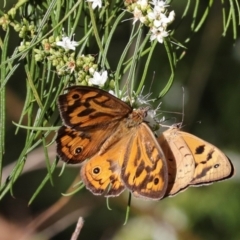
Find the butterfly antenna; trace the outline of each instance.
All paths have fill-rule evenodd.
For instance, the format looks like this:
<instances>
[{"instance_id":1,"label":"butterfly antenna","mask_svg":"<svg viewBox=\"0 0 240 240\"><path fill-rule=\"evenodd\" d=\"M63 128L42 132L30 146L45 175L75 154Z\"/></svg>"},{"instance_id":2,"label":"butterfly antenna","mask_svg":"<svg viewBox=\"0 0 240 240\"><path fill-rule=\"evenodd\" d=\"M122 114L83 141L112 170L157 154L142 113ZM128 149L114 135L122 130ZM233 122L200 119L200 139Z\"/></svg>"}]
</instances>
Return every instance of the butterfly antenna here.
<instances>
[{"instance_id":1,"label":"butterfly antenna","mask_svg":"<svg viewBox=\"0 0 240 240\"><path fill-rule=\"evenodd\" d=\"M126 210L125 221L123 225L126 225L127 222L129 217L131 202L131 196L132 196L131 192L129 192L128 205Z\"/></svg>"}]
</instances>

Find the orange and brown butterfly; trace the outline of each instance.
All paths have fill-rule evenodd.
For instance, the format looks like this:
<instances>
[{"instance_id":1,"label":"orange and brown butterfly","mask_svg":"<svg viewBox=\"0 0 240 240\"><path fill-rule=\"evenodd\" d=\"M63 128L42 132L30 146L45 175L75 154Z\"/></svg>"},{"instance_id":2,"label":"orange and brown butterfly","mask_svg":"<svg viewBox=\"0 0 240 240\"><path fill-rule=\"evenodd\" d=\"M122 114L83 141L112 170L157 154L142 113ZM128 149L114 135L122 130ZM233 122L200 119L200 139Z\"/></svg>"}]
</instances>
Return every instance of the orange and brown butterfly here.
<instances>
[{"instance_id":1,"label":"orange and brown butterfly","mask_svg":"<svg viewBox=\"0 0 240 240\"><path fill-rule=\"evenodd\" d=\"M81 177L87 188L95 194L105 194L105 196L118 196L126 187L136 196L151 199L158 200L165 197L174 195L190 186L210 184L210 183L226 179L232 176L234 171L232 163L219 149L203 140L185 132L181 131L176 127L171 128L164 132L156 139L148 125L144 122L144 118L147 114L147 109L145 108L134 110L129 105L105 91L91 87L75 86L68 89L67 93L59 97L58 105L64 124L58 131L57 144L57 150L58 154L65 162L72 163L80 163L84 162L81 169Z\"/></svg>"},{"instance_id":2,"label":"orange and brown butterfly","mask_svg":"<svg viewBox=\"0 0 240 240\"><path fill-rule=\"evenodd\" d=\"M171 127L166 131L165 131L159 136L158 141L164 153L167 162L168 170L168 187L165 194L165 197L175 195L180 192L191 186L197 186L206 185L232 177L234 173L234 168L229 158L215 146L189 133L182 131L177 127Z\"/></svg>"},{"instance_id":3,"label":"orange and brown butterfly","mask_svg":"<svg viewBox=\"0 0 240 240\"><path fill-rule=\"evenodd\" d=\"M67 89L67 93L60 96L58 102L59 108L64 125L59 129L57 139L57 153L66 163L80 163L84 162L81 168L81 178L87 188L95 194L105 194L105 196L117 196L126 188L132 192L135 196L150 199L158 200L164 197L168 183L168 178L167 163L164 155L152 131L144 121L144 118L147 114L147 108L142 108L135 110L126 103L107 92L93 87L79 86L75 86Z\"/></svg>"}]
</instances>

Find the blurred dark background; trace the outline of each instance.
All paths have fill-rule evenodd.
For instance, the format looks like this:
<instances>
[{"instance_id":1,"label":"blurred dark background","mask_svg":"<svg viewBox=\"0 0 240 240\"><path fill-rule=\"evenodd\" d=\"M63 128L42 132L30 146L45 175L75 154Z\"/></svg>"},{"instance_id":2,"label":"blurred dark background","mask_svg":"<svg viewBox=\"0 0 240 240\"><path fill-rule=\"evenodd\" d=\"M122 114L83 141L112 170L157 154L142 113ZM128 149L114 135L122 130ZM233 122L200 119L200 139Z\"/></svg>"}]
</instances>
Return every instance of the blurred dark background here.
<instances>
[{"instance_id":1,"label":"blurred dark background","mask_svg":"<svg viewBox=\"0 0 240 240\"><path fill-rule=\"evenodd\" d=\"M240 239L240 209L239 205L240 191L239 185L240 123L240 39L233 40L233 34L230 26L226 37L222 37L222 7L220 3L215 2L206 21L200 31L193 34L190 29L192 19L193 5L184 19L179 18L185 6L185 1L175 1L172 8L176 11L177 18L172 27L177 27L174 37L183 44L186 38L191 36L191 40L186 44L185 57L178 62L173 86L162 100L161 110L171 112L162 114L167 118L175 117L178 123L183 119L181 115L173 112L182 112L183 86L185 97L185 105L184 130L208 141L220 148L232 161L236 169L236 174L232 179L205 187L191 188L173 198L168 198L158 202L145 201L133 198L128 223L124 225L128 196L127 192L117 198L108 200L112 210L107 209L106 198L93 195L84 189L72 197L62 197L79 172L79 166L67 168L61 177L58 176L60 169L53 174L54 186L47 184L32 204L28 207L28 201L47 173L44 157L43 150L39 149L29 154L24 174L18 179L13 189L14 197L9 194L0 202L0 231L4 239L20 239L21 234L27 234L31 230L33 235L21 239L69 239L74 230L78 217L82 216L85 221L79 239L99 239L103 240L112 239L137 239L141 240L160 239L191 239L199 240L230 239L234 240ZM6 147L4 177L6 177L12 168L11 164L16 160L24 144L25 131L21 130L15 135L15 127L11 121L17 122L24 104L26 76L20 67L18 71L7 84L7 108ZM148 92L151 85L152 96L157 96L168 80L170 71L168 61L163 46L159 44L149 71L149 85L144 89ZM118 55L114 49L122 49L126 43L131 25L131 21L123 23L116 34L109 56L114 71L118 60ZM49 151L50 158L55 159L55 146L50 146ZM12 37L12 42L9 49L10 54L18 43L15 42L17 38ZM199 14L202 14L207 5L207 1L201 2ZM143 68L140 64L139 75ZM179 56L183 49L179 49Z\"/></svg>"}]
</instances>

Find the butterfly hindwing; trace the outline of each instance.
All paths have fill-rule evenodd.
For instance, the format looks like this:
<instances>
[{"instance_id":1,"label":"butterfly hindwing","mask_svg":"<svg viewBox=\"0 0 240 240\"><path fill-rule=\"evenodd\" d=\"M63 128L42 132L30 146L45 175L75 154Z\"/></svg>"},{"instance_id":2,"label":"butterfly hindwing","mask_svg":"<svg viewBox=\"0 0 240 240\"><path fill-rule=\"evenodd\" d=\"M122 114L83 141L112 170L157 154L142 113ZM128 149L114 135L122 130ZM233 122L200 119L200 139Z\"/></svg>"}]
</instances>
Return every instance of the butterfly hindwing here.
<instances>
[{"instance_id":1,"label":"butterfly hindwing","mask_svg":"<svg viewBox=\"0 0 240 240\"><path fill-rule=\"evenodd\" d=\"M195 165L194 159L186 143L182 139L179 129L171 128L164 132L158 139L160 145L165 155L168 167L168 187L165 196L174 195L183 190L187 187L193 178L194 175Z\"/></svg>"},{"instance_id":2,"label":"butterfly hindwing","mask_svg":"<svg viewBox=\"0 0 240 240\"><path fill-rule=\"evenodd\" d=\"M104 142L108 139L111 134L111 131L115 131L117 126L115 121L114 125L109 124L106 128L102 128L92 129L88 131L78 131L72 128L67 127L63 126L59 129L56 140L57 146L57 152L63 161L74 164L81 162L91 157L98 152ZM109 127L110 131L106 131Z\"/></svg>"},{"instance_id":3,"label":"butterfly hindwing","mask_svg":"<svg viewBox=\"0 0 240 240\"><path fill-rule=\"evenodd\" d=\"M123 162L123 155L124 147L126 143L126 138L117 136L113 139L116 140L113 144L109 143L109 147L106 147L106 149L99 152L90 159L84 163L81 169L81 178L85 185L87 189L88 189L95 194L100 195L98 194L103 194L106 196L117 196L126 188L121 178L121 170Z\"/></svg>"}]
</instances>

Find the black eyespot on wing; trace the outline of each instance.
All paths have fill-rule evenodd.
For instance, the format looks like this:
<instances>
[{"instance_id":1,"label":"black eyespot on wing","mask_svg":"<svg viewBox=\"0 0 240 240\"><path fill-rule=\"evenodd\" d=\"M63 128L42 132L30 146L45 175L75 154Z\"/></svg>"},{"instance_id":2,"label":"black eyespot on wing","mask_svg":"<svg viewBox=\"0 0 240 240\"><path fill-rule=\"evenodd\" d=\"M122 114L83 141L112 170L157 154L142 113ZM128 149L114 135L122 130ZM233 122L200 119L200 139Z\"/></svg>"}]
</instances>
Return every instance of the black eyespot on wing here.
<instances>
[{"instance_id":1,"label":"black eyespot on wing","mask_svg":"<svg viewBox=\"0 0 240 240\"><path fill-rule=\"evenodd\" d=\"M84 147L80 146L76 148L74 152L76 156L77 155L78 155L82 152L83 148Z\"/></svg>"},{"instance_id":2,"label":"black eyespot on wing","mask_svg":"<svg viewBox=\"0 0 240 240\"><path fill-rule=\"evenodd\" d=\"M76 93L72 95L72 99L74 99L75 100L80 98L80 95Z\"/></svg>"},{"instance_id":3,"label":"black eyespot on wing","mask_svg":"<svg viewBox=\"0 0 240 240\"><path fill-rule=\"evenodd\" d=\"M153 182L154 182L154 185L157 185L159 182L159 178L155 178Z\"/></svg>"},{"instance_id":4,"label":"black eyespot on wing","mask_svg":"<svg viewBox=\"0 0 240 240\"><path fill-rule=\"evenodd\" d=\"M92 171L93 174L95 175L99 174L101 169L99 168L101 167L95 167Z\"/></svg>"}]
</instances>

